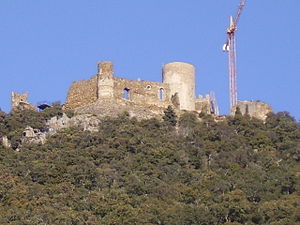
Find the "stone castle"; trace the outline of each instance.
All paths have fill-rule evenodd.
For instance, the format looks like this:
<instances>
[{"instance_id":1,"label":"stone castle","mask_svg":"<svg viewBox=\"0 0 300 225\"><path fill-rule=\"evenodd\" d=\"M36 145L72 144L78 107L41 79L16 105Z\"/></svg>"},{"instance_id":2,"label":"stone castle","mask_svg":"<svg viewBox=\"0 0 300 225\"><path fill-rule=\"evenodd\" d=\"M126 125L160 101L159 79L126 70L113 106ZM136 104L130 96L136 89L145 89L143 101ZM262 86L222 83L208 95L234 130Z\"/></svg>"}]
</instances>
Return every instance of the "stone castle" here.
<instances>
[{"instance_id":1,"label":"stone castle","mask_svg":"<svg viewBox=\"0 0 300 225\"><path fill-rule=\"evenodd\" d=\"M98 65L98 73L87 80L73 82L69 90L65 106L66 109L73 109L76 111L86 113L100 113L111 114L106 111L116 112L127 111L134 116L138 116L142 114L161 114L170 104L175 110L182 111L189 111L202 112L210 114L214 113L214 108L210 96L201 97L195 98L195 68L193 65L181 62L175 62L164 65L162 72L162 82L158 82L138 80L132 80L115 77L112 62L100 62Z\"/></svg>"},{"instance_id":2,"label":"stone castle","mask_svg":"<svg viewBox=\"0 0 300 225\"><path fill-rule=\"evenodd\" d=\"M131 80L114 76L113 64L110 62L100 62L98 65L98 73L93 76L88 80L78 81L73 82L69 90L64 109L71 109L80 114L94 114L98 116L116 116L123 113L128 112L130 116L145 119L155 117L163 114L165 109L171 105L178 115L186 111L217 115L217 107L213 97L209 95L195 97L195 67L190 64L182 62L174 62L164 65L162 69L162 82L158 82L139 80ZM268 113L272 112L272 108L266 103L255 101L239 101L237 105L232 109L231 114L234 114L237 106L239 107L242 114L248 114L261 120L265 120ZM20 94L12 92L12 110L20 110L25 109L36 110L35 106L27 101L28 93Z\"/></svg>"},{"instance_id":3,"label":"stone castle","mask_svg":"<svg viewBox=\"0 0 300 225\"><path fill-rule=\"evenodd\" d=\"M37 129L30 127L26 127L21 138L19 147L14 150L19 151L23 143L45 143L47 137L62 129L74 126L93 132L98 130L101 117L110 116L117 116L127 111L129 115L138 119L146 119L161 116L168 106L172 106L178 115L187 111L189 112L211 114L217 116L217 112L213 96L208 95L196 98L195 93L195 68L193 65L181 62L175 62L164 65L162 72L162 82L158 82L137 80L132 80L115 77L112 62L100 62L98 65L98 73L87 80L73 82L69 90L64 109L71 109L78 113L70 118L64 113L62 116L56 116L47 121L46 125L47 129L43 132ZM242 114L247 114L258 119L265 120L268 113L272 111L271 107L266 103L255 101L239 101L237 105L232 110L231 114L235 114L236 107L239 107ZM28 102L28 93L20 94L12 92L12 111L19 110L38 110L35 106ZM11 143L7 136L2 136L0 141L4 147L11 148ZM225 118L221 117L215 117L216 121ZM51 107L49 104L45 106ZM37 106L42 110L41 106Z\"/></svg>"}]
</instances>

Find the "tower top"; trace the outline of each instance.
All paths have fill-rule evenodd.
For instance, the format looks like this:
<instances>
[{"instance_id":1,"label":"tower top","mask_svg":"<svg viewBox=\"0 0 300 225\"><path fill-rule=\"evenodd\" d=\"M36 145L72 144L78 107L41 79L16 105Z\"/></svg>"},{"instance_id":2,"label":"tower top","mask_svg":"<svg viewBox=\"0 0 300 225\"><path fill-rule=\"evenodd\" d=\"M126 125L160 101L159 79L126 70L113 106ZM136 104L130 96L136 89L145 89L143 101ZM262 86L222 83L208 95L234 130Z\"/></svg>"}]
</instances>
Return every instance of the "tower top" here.
<instances>
[{"instance_id":1,"label":"tower top","mask_svg":"<svg viewBox=\"0 0 300 225\"><path fill-rule=\"evenodd\" d=\"M104 62L99 62L98 65L98 73L101 77L105 78L103 77L113 77L114 75L113 69L113 65L111 61L102 61Z\"/></svg>"}]
</instances>

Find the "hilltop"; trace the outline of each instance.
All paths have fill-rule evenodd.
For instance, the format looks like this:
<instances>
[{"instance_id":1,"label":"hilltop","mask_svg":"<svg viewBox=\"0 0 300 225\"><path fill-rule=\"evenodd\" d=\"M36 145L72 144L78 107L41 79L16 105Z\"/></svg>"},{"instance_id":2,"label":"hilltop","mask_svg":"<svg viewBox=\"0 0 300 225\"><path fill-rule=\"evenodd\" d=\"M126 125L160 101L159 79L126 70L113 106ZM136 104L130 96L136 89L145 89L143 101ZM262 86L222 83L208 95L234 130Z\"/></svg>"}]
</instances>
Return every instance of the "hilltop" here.
<instances>
[{"instance_id":1,"label":"hilltop","mask_svg":"<svg viewBox=\"0 0 300 225\"><path fill-rule=\"evenodd\" d=\"M0 113L0 136L6 136L11 145L6 146L0 145L0 224L165 224L225 224L229 225L250 224L294 225L300 223L299 206L299 192L300 128L298 123L286 112L274 114L270 112L264 121L237 112L235 116L229 116L218 122L210 115L204 114L184 113L179 116L170 108L164 112L164 117L138 120L129 116L126 112L116 117L104 117L99 119L98 124L93 124L97 129L90 130L80 124L75 124L55 131L42 143L22 142L26 126L44 133L49 131L49 121L55 118L74 118L78 116L72 112L63 111L59 105L39 112L29 110L15 111L9 114Z\"/></svg>"}]
</instances>

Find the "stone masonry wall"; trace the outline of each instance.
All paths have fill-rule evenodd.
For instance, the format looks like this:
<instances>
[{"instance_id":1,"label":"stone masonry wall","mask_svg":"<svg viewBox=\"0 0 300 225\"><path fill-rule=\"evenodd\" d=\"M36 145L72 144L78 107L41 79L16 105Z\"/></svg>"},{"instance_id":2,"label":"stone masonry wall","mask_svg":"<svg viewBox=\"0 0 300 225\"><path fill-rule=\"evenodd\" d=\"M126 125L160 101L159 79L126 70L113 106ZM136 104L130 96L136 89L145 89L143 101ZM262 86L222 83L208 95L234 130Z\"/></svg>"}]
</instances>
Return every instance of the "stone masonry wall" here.
<instances>
[{"instance_id":1,"label":"stone masonry wall","mask_svg":"<svg viewBox=\"0 0 300 225\"><path fill-rule=\"evenodd\" d=\"M19 110L26 110L24 109L36 111L36 107L32 104L28 102L28 93L18 94L20 93L12 92L11 96L12 104L12 111Z\"/></svg>"},{"instance_id":2,"label":"stone masonry wall","mask_svg":"<svg viewBox=\"0 0 300 225\"><path fill-rule=\"evenodd\" d=\"M112 62L100 62L98 65L98 99L101 99L105 98L109 99L114 97L114 75L113 66Z\"/></svg>"},{"instance_id":3,"label":"stone masonry wall","mask_svg":"<svg viewBox=\"0 0 300 225\"><path fill-rule=\"evenodd\" d=\"M66 109L73 109L82 106L90 104L96 101L97 99L97 75L95 75L89 80L85 80L81 81L73 82L69 90L66 103L65 106Z\"/></svg>"},{"instance_id":4,"label":"stone masonry wall","mask_svg":"<svg viewBox=\"0 0 300 225\"><path fill-rule=\"evenodd\" d=\"M165 108L171 105L177 110L200 111L210 112L210 102L195 99L195 69L193 65L185 63L178 62L167 64L163 69L163 82L144 81L136 80L131 80L114 76L113 67L112 62L100 62L98 65L98 74L93 77L89 80L74 82L70 88L65 106L66 109L77 109L81 112L87 112L92 113L96 110L98 113L105 112L107 107L114 108L115 112L122 110L137 112L141 113L144 110L153 112L155 114L161 114ZM120 110L115 109L115 107L120 108Z\"/></svg>"},{"instance_id":5,"label":"stone masonry wall","mask_svg":"<svg viewBox=\"0 0 300 225\"><path fill-rule=\"evenodd\" d=\"M201 96L195 100L195 107L196 111L201 112L207 114L211 114L211 100L209 95L207 95L204 97Z\"/></svg>"},{"instance_id":6,"label":"stone masonry wall","mask_svg":"<svg viewBox=\"0 0 300 225\"><path fill-rule=\"evenodd\" d=\"M179 108L182 110L186 110L193 111L195 110L195 67L192 65L187 63L179 62L173 62L165 65L164 64L163 71L163 83L168 84L169 84L171 93L173 95L177 93L178 93L178 99L180 104Z\"/></svg>"},{"instance_id":7,"label":"stone masonry wall","mask_svg":"<svg viewBox=\"0 0 300 225\"><path fill-rule=\"evenodd\" d=\"M136 81L120 78L114 77L113 80L114 85L113 88L113 95L112 99L118 99L118 100L134 102L135 104L146 107L150 105L154 105L165 108L172 103L171 100L169 85L158 82L146 81ZM87 105L96 102L98 98L97 93L98 93L97 86L97 75L88 80L73 82L69 90L65 107L67 109L72 109ZM126 88L128 91L128 99L124 99L124 91Z\"/></svg>"},{"instance_id":8,"label":"stone masonry wall","mask_svg":"<svg viewBox=\"0 0 300 225\"><path fill-rule=\"evenodd\" d=\"M126 101L131 101L139 105L144 106L151 105L155 105L159 107L166 107L171 104L170 97L171 99L169 85L158 82L144 81L134 81L122 78L118 78L114 77L114 99L122 99ZM124 99L124 92L125 88L128 92L128 100Z\"/></svg>"},{"instance_id":9,"label":"stone masonry wall","mask_svg":"<svg viewBox=\"0 0 300 225\"><path fill-rule=\"evenodd\" d=\"M248 110L248 114L252 117L254 117L261 120L265 120L267 118L267 114L271 112L272 112L272 110L271 106L266 103L258 101L238 101L237 106L232 108L231 114L234 115L236 110L236 107L239 107L242 114L245 115L247 112Z\"/></svg>"}]
</instances>

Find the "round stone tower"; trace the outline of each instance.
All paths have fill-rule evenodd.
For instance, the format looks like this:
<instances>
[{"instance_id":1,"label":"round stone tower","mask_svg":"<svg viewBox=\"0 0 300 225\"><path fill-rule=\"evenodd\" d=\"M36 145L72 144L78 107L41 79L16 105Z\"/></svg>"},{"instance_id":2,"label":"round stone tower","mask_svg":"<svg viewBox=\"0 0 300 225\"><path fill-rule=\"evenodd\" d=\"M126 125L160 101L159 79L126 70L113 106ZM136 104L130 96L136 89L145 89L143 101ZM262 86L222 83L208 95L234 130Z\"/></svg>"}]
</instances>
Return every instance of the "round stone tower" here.
<instances>
[{"instance_id":1,"label":"round stone tower","mask_svg":"<svg viewBox=\"0 0 300 225\"><path fill-rule=\"evenodd\" d=\"M170 96L175 96L177 92L179 100L181 110L187 110L191 111L195 110L195 67L191 64L180 62L173 62L168 64L164 65L163 70L163 83L169 84L170 90Z\"/></svg>"}]
</instances>

